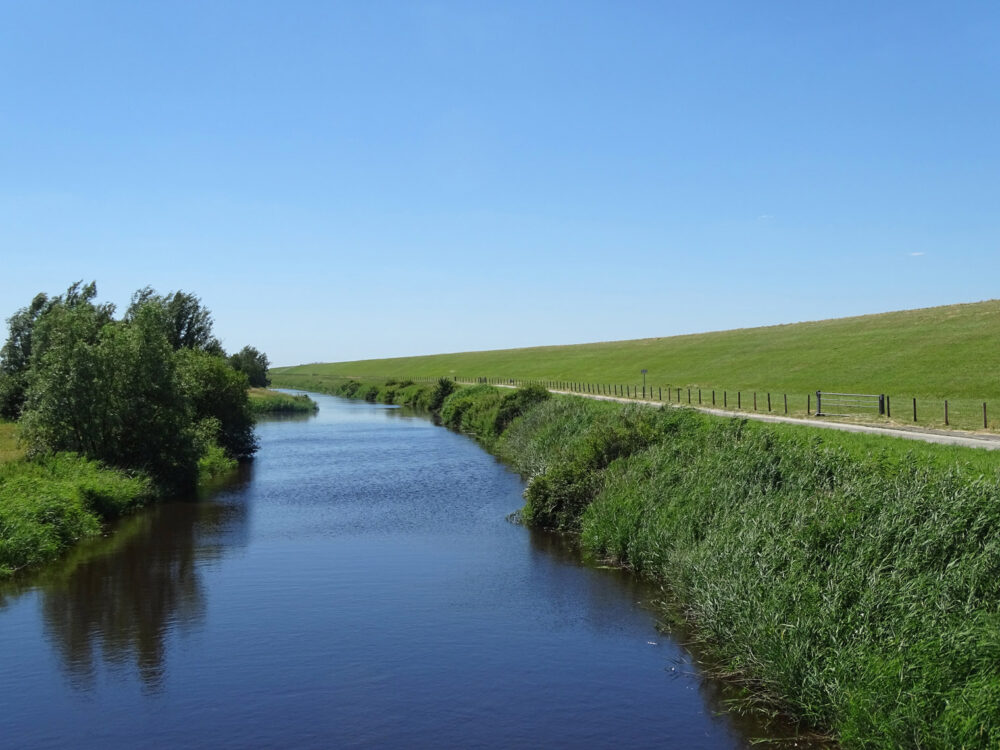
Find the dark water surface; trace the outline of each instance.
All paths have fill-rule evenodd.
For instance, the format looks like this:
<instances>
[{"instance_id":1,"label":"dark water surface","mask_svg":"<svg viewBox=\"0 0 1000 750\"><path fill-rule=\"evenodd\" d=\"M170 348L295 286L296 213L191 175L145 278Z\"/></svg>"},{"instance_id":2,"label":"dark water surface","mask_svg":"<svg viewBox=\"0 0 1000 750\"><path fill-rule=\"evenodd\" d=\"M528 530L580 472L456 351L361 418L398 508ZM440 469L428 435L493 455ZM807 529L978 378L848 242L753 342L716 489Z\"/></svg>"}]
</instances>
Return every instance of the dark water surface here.
<instances>
[{"instance_id":1,"label":"dark water surface","mask_svg":"<svg viewBox=\"0 0 1000 750\"><path fill-rule=\"evenodd\" d=\"M718 709L712 684L699 677L685 652L655 629L655 615L638 603L656 595L621 572L583 568L560 540L507 522L504 517L521 506L522 481L469 440L397 409L317 395L322 409L315 418L261 423L259 457L237 479L202 501L165 503L122 522L111 536L88 543L29 580L0 587L0 747L659 747L704 748L743 747L749 731Z\"/></svg>"}]
</instances>

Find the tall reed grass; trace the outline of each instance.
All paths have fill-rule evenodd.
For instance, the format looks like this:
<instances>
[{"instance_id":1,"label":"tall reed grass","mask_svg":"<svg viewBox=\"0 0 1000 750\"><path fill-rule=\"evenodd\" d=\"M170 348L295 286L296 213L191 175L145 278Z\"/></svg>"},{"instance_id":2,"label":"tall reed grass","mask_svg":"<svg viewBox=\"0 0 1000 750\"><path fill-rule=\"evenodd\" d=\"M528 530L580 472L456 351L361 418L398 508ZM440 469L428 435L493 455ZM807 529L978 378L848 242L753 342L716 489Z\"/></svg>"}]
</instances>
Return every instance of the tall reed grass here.
<instances>
[{"instance_id":1,"label":"tall reed grass","mask_svg":"<svg viewBox=\"0 0 1000 750\"><path fill-rule=\"evenodd\" d=\"M249 393L249 401L251 412L257 415L293 413L312 413L318 410L318 405L308 396L304 394L288 394L264 388L250 388Z\"/></svg>"},{"instance_id":2,"label":"tall reed grass","mask_svg":"<svg viewBox=\"0 0 1000 750\"><path fill-rule=\"evenodd\" d=\"M690 410L637 408L570 397L530 400L499 431L497 418L508 393L486 386L462 388L444 400L440 416L448 425L467 431L529 479L522 516L529 523L572 533L590 558L617 563L661 582L720 671L746 686L755 703L770 705L832 735L846 747L1000 747L1000 463L990 452L706 416Z\"/></svg>"}]
</instances>

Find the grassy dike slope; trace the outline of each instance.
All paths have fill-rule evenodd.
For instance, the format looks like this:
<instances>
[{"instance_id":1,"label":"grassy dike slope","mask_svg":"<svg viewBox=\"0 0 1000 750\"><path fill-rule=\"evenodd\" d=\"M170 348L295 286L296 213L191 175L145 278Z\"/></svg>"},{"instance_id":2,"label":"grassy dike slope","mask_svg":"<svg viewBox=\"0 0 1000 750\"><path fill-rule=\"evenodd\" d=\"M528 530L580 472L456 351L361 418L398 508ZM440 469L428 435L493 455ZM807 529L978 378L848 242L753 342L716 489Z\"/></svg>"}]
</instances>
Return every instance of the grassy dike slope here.
<instances>
[{"instance_id":1,"label":"grassy dike slope","mask_svg":"<svg viewBox=\"0 0 1000 750\"><path fill-rule=\"evenodd\" d=\"M911 397L929 402L919 412L920 421L932 423L941 418L943 399L952 399L952 420L962 427L981 427L981 402L1000 402L1000 300L983 302L778 326L652 339L384 359L275 368L270 372L275 383L306 388L333 377L490 377L634 384L641 381L640 369L646 368L650 385L787 393L796 411L805 409L805 394L818 390L890 394L902 418ZM996 403L996 415L1000 419L1000 403Z\"/></svg>"},{"instance_id":2,"label":"grassy dike slope","mask_svg":"<svg viewBox=\"0 0 1000 750\"><path fill-rule=\"evenodd\" d=\"M851 747L1000 747L1000 463L987 452L707 416L690 410L658 409L546 395L542 390L502 391L485 385L457 389L447 381L437 385L349 383L337 387L342 395L435 407L445 423L472 435L529 479L523 516L526 522L575 534L586 555L615 561L661 582L717 660L720 670L743 682L752 701L765 698Z\"/></svg>"}]
</instances>

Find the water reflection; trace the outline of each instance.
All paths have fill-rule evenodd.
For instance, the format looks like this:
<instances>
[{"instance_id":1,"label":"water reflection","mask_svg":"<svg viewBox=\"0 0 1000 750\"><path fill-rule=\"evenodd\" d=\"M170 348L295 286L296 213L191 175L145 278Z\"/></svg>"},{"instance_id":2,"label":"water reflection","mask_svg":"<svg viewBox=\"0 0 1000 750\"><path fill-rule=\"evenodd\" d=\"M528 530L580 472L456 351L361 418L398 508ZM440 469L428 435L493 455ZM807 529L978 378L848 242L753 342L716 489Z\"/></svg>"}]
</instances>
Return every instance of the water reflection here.
<instances>
[{"instance_id":1,"label":"water reflection","mask_svg":"<svg viewBox=\"0 0 1000 750\"><path fill-rule=\"evenodd\" d=\"M261 414L256 417L258 423L279 422L306 422L315 418L315 413L309 412L275 412L273 413Z\"/></svg>"},{"instance_id":2,"label":"water reflection","mask_svg":"<svg viewBox=\"0 0 1000 750\"><path fill-rule=\"evenodd\" d=\"M237 491L251 481L252 463L233 475L210 503L195 499L158 504L118 523L106 537L86 542L73 550L65 560L50 567L38 578L7 586L7 597L35 589L39 596L46 638L58 655L70 682L79 689L91 689L101 664L135 672L148 690L158 690L163 678L167 635L174 631L183 632L204 621L206 606L199 565L246 545L248 522L247 506L237 499Z\"/></svg>"},{"instance_id":3,"label":"water reflection","mask_svg":"<svg viewBox=\"0 0 1000 750\"><path fill-rule=\"evenodd\" d=\"M235 747L443 746L740 747L760 730L733 731L736 720L714 716L719 703L700 700L697 673L663 674L689 658L654 630L651 615L633 605L659 595L620 571L583 569L567 539L510 525L502 519L520 503L521 482L468 440L392 409L320 397L323 412L292 424L261 424L262 451L255 464L208 502L168 502L126 520L108 537L80 546L69 557L15 586L0 586L13 597L0 620L0 746L162 747L216 745Z\"/></svg>"}]
</instances>

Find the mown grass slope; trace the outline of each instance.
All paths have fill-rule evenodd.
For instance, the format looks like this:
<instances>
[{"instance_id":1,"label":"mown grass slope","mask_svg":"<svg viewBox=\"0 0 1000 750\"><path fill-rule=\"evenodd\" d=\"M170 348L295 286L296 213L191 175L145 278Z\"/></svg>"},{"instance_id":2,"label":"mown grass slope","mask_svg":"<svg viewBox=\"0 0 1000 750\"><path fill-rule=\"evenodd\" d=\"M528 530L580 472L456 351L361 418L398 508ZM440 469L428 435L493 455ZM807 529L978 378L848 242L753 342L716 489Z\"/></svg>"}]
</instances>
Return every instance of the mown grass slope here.
<instances>
[{"instance_id":1,"label":"mown grass slope","mask_svg":"<svg viewBox=\"0 0 1000 750\"><path fill-rule=\"evenodd\" d=\"M982 428L982 402L995 402L996 417L1000 417L1000 300L821 321L662 338L317 364L272 369L274 383L307 388L329 378L349 377L464 378L488 377L632 384L641 383L641 369L647 369L649 385L751 392L788 393L791 412L804 413L807 394L817 390L890 394L896 419L912 422L912 398L918 398L918 421L922 424L943 424L943 399L949 399L951 426Z\"/></svg>"}]
</instances>

